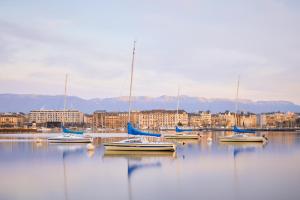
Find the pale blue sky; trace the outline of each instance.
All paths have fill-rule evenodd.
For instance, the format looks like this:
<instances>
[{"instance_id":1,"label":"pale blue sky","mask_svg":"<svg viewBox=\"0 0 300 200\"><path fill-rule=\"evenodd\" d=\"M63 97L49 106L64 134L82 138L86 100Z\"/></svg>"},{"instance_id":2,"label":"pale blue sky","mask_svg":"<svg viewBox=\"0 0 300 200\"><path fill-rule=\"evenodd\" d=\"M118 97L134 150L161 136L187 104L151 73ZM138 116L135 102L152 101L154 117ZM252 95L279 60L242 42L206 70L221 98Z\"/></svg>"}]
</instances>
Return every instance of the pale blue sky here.
<instances>
[{"instance_id":1,"label":"pale blue sky","mask_svg":"<svg viewBox=\"0 0 300 200\"><path fill-rule=\"evenodd\" d=\"M256 0L242 1L238 0L216 1L175 0L153 1L102 1L58 0L44 1L0 0L0 93L63 94L64 74L70 73L70 94L86 98L120 96L128 95L129 75L133 40L137 39L136 66L134 81L134 95L142 96L176 95L179 84L184 95L212 98L235 98L236 77L241 74L241 98L256 100L287 100L300 103L300 38L300 1L276 0Z\"/></svg>"}]
</instances>

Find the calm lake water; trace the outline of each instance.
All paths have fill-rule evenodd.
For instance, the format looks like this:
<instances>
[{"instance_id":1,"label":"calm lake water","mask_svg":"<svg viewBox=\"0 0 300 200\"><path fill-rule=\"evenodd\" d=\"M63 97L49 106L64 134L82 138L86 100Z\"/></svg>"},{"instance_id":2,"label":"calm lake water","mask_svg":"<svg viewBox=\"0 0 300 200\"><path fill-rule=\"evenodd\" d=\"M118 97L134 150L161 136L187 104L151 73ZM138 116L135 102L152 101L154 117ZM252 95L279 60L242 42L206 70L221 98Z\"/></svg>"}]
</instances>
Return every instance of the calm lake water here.
<instances>
[{"instance_id":1,"label":"calm lake water","mask_svg":"<svg viewBox=\"0 0 300 200\"><path fill-rule=\"evenodd\" d=\"M92 152L88 151L85 144L66 145L62 144L49 144L45 139L47 135L4 135L0 136L0 200L29 199L33 200L48 199L109 199L114 200L127 199L132 200L201 199L271 199L296 199L300 199L300 132L280 132L266 133L270 143L265 145L254 143L219 143L217 137L224 133L216 132L214 133L202 133L206 135L212 135L213 143L208 143L206 138L194 141L174 141L178 144L176 153L132 153L108 154L104 152L103 142L115 140L120 140L120 138L102 138L95 141L96 150Z\"/></svg>"}]
</instances>

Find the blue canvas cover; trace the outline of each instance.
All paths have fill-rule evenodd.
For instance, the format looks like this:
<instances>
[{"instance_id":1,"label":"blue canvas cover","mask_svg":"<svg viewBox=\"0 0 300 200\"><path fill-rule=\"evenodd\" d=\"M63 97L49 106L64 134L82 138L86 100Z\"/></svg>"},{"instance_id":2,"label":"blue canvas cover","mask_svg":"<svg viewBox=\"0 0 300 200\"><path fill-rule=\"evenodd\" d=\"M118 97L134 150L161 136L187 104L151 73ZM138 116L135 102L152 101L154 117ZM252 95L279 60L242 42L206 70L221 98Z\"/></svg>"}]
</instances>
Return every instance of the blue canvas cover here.
<instances>
[{"instance_id":1,"label":"blue canvas cover","mask_svg":"<svg viewBox=\"0 0 300 200\"><path fill-rule=\"evenodd\" d=\"M175 129L177 133L178 132L190 132L194 130L190 129L180 129L177 125Z\"/></svg>"},{"instance_id":2,"label":"blue canvas cover","mask_svg":"<svg viewBox=\"0 0 300 200\"><path fill-rule=\"evenodd\" d=\"M151 136L156 137L161 137L161 134L152 133L148 132L144 132L134 128L130 122L128 122L127 125L128 134L135 135Z\"/></svg>"},{"instance_id":3,"label":"blue canvas cover","mask_svg":"<svg viewBox=\"0 0 300 200\"><path fill-rule=\"evenodd\" d=\"M83 134L83 131L73 131L68 129L63 126L62 125L63 133L74 134Z\"/></svg>"},{"instance_id":4,"label":"blue canvas cover","mask_svg":"<svg viewBox=\"0 0 300 200\"><path fill-rule=\"evenodd\" d=\"M236 126L234 126L233 129L234 132L239 133L255 133L255 131L254 130L244 129L240 129Z\"/></svg>"}]
</instances>

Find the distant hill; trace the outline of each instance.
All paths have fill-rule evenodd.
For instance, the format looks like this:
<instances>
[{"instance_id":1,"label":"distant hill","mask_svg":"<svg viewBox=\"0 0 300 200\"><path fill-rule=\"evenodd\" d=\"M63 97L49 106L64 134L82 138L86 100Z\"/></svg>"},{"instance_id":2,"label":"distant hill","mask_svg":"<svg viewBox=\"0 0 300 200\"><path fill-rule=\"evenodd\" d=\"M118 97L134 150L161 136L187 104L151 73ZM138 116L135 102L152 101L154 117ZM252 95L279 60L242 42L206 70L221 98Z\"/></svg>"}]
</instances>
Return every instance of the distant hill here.
<instances>
[{"instance_id":1,"label":"distant hill","mask_svg":"<svg viewBox=\"0 0 300 200\"><path fill-rule=\"evenodd\" d=\"M61 95L54 96L48 95L15 94L0 94L0 112L23 112L27 113L31 110L38 109L63 109L63 96ZM79 110L86 113L91 113L96 110L119 111L128 111L128 97L121 97L105 98L101 99L97 98L93 99L84 99L74 96L70 96L68 99L68 108L78 109ZM235 101L228 99L211 99L186 96L180 96L180 109L183 109L189 112L198 112L199 110L204 111L209 110L214 113L219 112L223 112L227 110L231 111L235 111ZM300 106L288 101L261 101L241 100L239 104L239 110L252 112L256 113L280 111L285 112L289 111L296 112L300 112ZM176 109L177 97L171 96L150 97L141 96L137 97L134 97L133 106L132 105L133 110L167 109Z\"/></svg>"}]
</instances>

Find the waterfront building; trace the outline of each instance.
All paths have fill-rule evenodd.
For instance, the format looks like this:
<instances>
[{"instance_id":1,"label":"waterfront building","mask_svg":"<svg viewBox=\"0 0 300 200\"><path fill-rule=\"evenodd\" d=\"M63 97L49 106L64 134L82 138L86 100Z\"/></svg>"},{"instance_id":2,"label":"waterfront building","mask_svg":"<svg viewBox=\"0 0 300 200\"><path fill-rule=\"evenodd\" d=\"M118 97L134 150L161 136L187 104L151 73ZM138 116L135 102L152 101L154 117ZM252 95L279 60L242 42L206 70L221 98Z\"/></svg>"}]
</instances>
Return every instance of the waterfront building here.
<instances>
[{"instance_id":1,"label":"waterfront building","mask_svg":"<svg viewBox=\"0 0 300 200\"><path fill-rule=\"evenodd\" d=\"M85 127L90 128L93 126L93 115L85 114L84 113L83 122Z\"/></svg>"},{"instance_id":2,"label":"waterfront building","mask_svg":"<svg viewBox=\"0 0 300 200\"><path fill-rule=\"evenodd\" d=\"M180 110L178 112L178 120L177 117L177 110L151 110L147 111L131 111L131 121L134 126L143 129L157 129L161 127L175 127L177 121L184 126L188 125L188 115L186 111ZM95 111L93 114L93 128L109 128L113 129L122 128L126 128L128 120L128 112L108 112L101 110L103 111Z\"/></svg>"},{"instance_id":3,"label":"waterfront building","mask_svg":"<svg viewBox=\"0 0 300 200\"><path fill-rule=\"evenodd\" d=\"M243 113L239 115L238 116L238 125L245 128L253 128L257 127L257 116L255 114L251 113Z\"/></svg>"},{"instance_id":4,"label":"waterfront building","mask_svg":"<svg viewBox=\"0 0 300 200\"><path fill-rule=\"evenodd\" d=\"M203 126L201 117L199 113L189 113L189 126L194 127L201 127Z\"/></svg>"},{"instance_id":5,"label":"waterfront building","mask_svg":"<svg viewBox=\"0 0 300 200\"><path fill-rule=\"evenodd\" d=\"M25 120L26 120L25 115L24 113L1 113L0 116L0 127L3 128L18 128L23 127Z\"/></svg>"},{"instance_id":6,"label":"waterfront building","mask_svg":"<svg viewBox=\"0 0 300 200\"><path fill-rule=\"evenodd\" d=\"M183 110L178 110L178 116L176 110L150 110L148 111L141 111L139 115L139 125L141 129L158 129L161 127L175 127L178 123L183 126L187 126L189 124L188 113Z\"/></svg>"},{"instance_id":7,"label":"waterfront building","mask_svg":"<svg viewBox=\"0 0 300 200\"><path fill-rule=\"evenodd\" d=\"M42 125L43 126L47 124L48 123L55 123L59 124L63 122L67 124L74 125L82 125L84 121L84 115L83 113L78 111L79 110L34 110L29 112L29 122L33 123L34 121L38 126Z\"/></svg>"},{"instance_id":8,"label":"waterfront building","mask_svg":"<svg viewBox=\"0 0 300 200\"><path fill-rule=\"evenodd\" d=\"M266 115L264 114L258 114L257 116L256 114L257 120L257 127L260 128L265 128L266 126Z\"/></svg>"},{"instance_id":9,"label":"waterfront building","mask_svg":"<svg viewBox=\"0 0 300 200\"><path fill-rule=\"evenodd\" d=\"M235 124L235 114L228 111L227 111L223 113L219 113L212 115L211 122L212 120L212 125L216 127L229 127L227 128L234 126Z\"/></svg>"},{"instance_id":10,"label":"waterfront building","mask_svg":"<svg viewBox=\"0 0 300 200\"><path fill-rule=\"evenodd\" d=\"M200 111L200 112L196 114L194 113L189 114L189 126L198 127L210 127L212 123L212 114L208 111L204 112Z\"/></svg>"},{"instance_id":11,"label":"waterfront building","mask_svg":"<svg viewBox=\"0 0 300 200\"><path fill-rule=\"evenodd\" d=\"M117 129L122 128L126 128L128 120L128 112L106 112L105 110L101 110L99 111L95 111L93 114L93 128L95 129L100 128ZM138 126L138 122L139 112L135 111L132 111L131 114L131 121L134 126Z\"/></svg>"},{"instance_id":12,"label":"waterfront building","mask_svg":"<svg viewBox=\"0 0 300 200\"><path fill-rule=\"evenodd\" d=\"M277 113L267 113L263 114L265 117L265 126L269 128L282 127L282 128L291 127L295 126L296 122L297 116L295 113L291 112L284 113L280 112L275 112Z\"/></svg>"}]
</instances>

